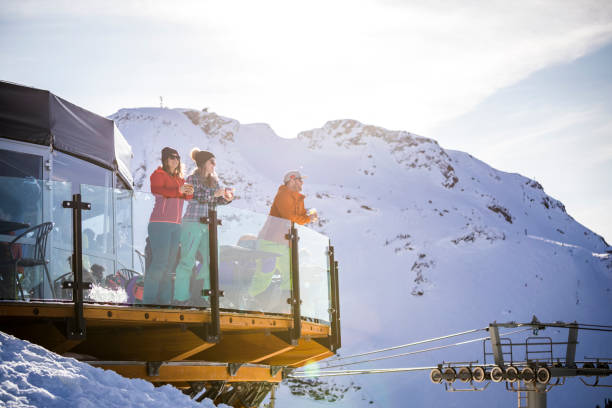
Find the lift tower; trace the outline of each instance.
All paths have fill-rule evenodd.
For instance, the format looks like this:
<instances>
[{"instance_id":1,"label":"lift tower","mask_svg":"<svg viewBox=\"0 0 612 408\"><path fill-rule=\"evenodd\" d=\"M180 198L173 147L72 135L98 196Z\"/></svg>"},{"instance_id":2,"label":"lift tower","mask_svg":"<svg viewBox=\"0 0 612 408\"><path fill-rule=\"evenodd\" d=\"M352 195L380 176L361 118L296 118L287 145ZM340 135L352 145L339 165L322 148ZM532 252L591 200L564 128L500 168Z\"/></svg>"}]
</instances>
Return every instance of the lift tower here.
<instances>
[{"instance_id":1,"label":"lift tower","mask_svg":"<svg viewBox=\"0 0 612 408\"><path fill-rule=\"evenodd\" d=\"M490 383L505 383L506 390L517 394L518 408L547 408L547 393L554 387L564 385L567 377L579 377L584 385L594 387L612 387L612 385L599 384L600 378L609 376L612 372L609 365L611 359L585 356L584 361L576 362L576 348L579 330L589 330L610 331L607 326L587 325L576 323L541 323L535 316L530 323L491 323L488 328L489 337L483 341L483 364L479 366L478 361L465 363L453 362L442 363L430 371L430 380L435 383L444 383L446 390L450 392L461 391L484 391ZM514 342L508 338L503 338L499 332L499 328L517 328L524 327L533 332L533 336L527 337L524 342ZM538 336L538 332L549 327L568 329L567 341L555 341L550 337ZM564 355L553 355L553 348L559 349L565 347ZM469 388L454 388L455 381L466 384ZM524 358L518 359L518 349L524 349ZM595 377L594 383L589 383L581 377ZM473 383L487 383L479 388ZM491 351L487 353L487 342Z\"/></svg>"}]
</instances>

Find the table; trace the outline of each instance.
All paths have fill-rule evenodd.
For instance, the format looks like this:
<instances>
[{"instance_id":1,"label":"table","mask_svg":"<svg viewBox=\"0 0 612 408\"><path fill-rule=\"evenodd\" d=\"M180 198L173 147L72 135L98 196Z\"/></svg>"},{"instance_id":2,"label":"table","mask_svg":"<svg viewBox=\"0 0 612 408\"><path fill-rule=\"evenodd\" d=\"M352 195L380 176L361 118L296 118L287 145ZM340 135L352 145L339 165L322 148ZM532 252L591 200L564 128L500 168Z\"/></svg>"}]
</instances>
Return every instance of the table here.
<instances>
[{"instance_id":1,"label":"table","mask_svg":"<svg viewBox=\"0 0 612 408\"><path fill-rule=\"evenodd\" d=\"M0 220L0 234L8 234L11 232L27 228L30 226L29 224L17 222Z\"/></svg>"},{"instance_id":2,"label":"table","mask_svg":"<svg viewBox=\"0 0 612 408\"><path fill-rule=\"evenodd\" d=\"M9 242L13 241L16 237L16 235L9 235L10 232L12 232L27 228L30 226L29 224L17 222L0 220L0 242ZM18 242L31 245L35 243L35 239L33 238L24 237Z\"/></svg>"}]
</instances>

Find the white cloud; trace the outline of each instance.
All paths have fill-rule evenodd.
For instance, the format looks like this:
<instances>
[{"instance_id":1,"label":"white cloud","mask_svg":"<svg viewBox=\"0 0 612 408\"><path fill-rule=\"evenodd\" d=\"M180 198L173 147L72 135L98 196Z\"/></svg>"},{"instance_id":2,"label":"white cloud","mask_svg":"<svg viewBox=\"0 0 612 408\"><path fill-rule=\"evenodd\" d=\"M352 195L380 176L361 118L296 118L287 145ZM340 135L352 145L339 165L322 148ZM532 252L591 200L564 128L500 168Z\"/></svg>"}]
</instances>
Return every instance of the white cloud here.
<instances>
[{"instance_id":1,"label":"white cloud","mask_svg":"<svg viewBox=\"0 0 612 408\"><path fill-rule=\"evenodd\" d=\"M146 38L151 49L161 46L169 56L155 60L155 72L164 74L146 73L157 88L170 90L166 96L180 106L206 105L219 112L246 121L267 121L285 137L335 118L352 117L368 123L426 134L440 121L462 114L496 90L516 82L540 68L578 57L612 39L612 4L608 1L576 2L571 1L507 2L501 1L429 2L319 1L303 3L281 1L179 2L148 1L32 2L8 2L3 13L27 21L68 19L75 35L95 36L96 44L109 51ZM101 25L125 20L134 26L122 32L121 43L90 34L77 22L94 16ZM123 50L119 59L128 72L141 72L148 62L138 58L140 50ZM143 83L126 95L130 102L151 91ZM93 101L87 106L109 113L123 106L100 107ZM142 24L159 28L142 33Z\"/></svg>"}]
</instances>

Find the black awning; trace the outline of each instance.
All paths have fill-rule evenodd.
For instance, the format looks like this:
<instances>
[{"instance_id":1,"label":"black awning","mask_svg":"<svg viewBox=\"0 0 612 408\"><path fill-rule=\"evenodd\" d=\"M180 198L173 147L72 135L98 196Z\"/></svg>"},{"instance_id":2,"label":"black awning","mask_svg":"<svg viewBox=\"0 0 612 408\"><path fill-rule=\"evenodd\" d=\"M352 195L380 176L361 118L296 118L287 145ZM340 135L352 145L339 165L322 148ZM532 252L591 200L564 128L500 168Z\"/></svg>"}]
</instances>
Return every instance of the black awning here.
<instances>
[{"instance_id":1,"label":"black awning","mask_svg":"<svg viewBox=\"0 0 612 408\"><path fill-rule=\"evenodd\" d=\"M0 81L0 137L44 145L53 145L54 149L82 158L109 169L114 169L115 152L114 127L113 121L88 111L69 102L47 91Z\"/></svg>"}]
</instances>

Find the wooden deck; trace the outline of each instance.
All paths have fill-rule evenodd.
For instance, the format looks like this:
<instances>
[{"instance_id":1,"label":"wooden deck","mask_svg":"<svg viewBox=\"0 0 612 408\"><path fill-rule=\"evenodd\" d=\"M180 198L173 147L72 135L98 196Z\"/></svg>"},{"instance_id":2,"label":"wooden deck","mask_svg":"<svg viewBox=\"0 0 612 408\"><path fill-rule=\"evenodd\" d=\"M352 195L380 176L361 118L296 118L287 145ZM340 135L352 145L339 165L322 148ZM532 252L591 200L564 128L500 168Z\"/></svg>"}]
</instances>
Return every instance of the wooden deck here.
<instances>
[{"instance_id":1,"label":"wooden deck","mask_svg":"<svg viewBox=\"0 0 612 408\"><path fill-rule=\"evenodd\" d=\"M109 305L85 304L83 312L86 323L86 338L82 340L70 340L65 336L67 323L74 315L74 305L67 303L0 302L0 330L42 346L59 354L69 353L93 365L113 370L127 377L142 378L155 383L177 385L196 381L265 382L275 383L282 381L282 372L273 368L278 366L294 368L334 355L327 342L332 329L326 324L302 321L302 336L296 344L291 343L288 335L293 323L291 316L269 315L253 312L220 312L221 340L217 343L205 342L205 325L210 322L210 311L193 309L167 309ZM152 361L161 365L154 376L146 368ZM233 374L230 365L240 368Z\"/></svg>"}]
</instances>

